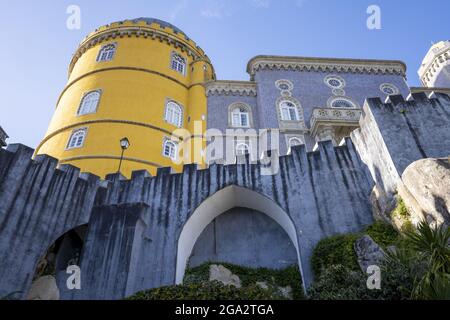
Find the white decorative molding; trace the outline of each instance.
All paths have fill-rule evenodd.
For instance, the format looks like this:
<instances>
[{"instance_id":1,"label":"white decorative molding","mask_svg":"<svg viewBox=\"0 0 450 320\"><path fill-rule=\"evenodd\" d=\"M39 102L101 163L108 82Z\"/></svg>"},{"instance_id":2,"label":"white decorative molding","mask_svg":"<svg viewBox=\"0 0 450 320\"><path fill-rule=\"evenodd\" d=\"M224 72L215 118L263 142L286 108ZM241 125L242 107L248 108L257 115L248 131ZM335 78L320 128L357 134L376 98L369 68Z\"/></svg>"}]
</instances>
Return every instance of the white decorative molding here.
<instances>
[{"instance_id":1,"label":"white decorative molding","mask_svg":"<svg viewBox=\"0 0 450 320\"><path fill-rule=\"evenodd\" d=\"M345 88L346 84L346 81L341 76L335 75L329 75L324 78L324 83L329 87L334 90L342 89ZM330 82L333 81L333 80L339 82L339 85L337 86L332 85Z\"/></svg>"},{"instance_id":2,"label":"white decorative molding","mask_svg":"<svg viewBox=\"0 0 450 320\"><path fill-rule=\"evenodd\" d=\"M206 94L208 96L217 94L218 95L227 95L248 96L257 96L257 88L255 82L241 81L210 81L205 84Z\"/></svg>"},{"instance_id":3,"label":"white decorative molding","mask_svg":"<svg viewBox=\"0 0 450 320\"><path fill-rule=\"evenodd\" d=\"M358 109L354 109L318 108L314 108L312 116L310 122L311 133L313 137L319 132L321 127L327 126L338 127L355 127L355 128L359 126L359 121L362 115L362 110Z\"/></svg>"},{"instance_id":4,"label":"white decorative molding","mask_svg":"<svg viewBox=\"0 0 450 320\"><path fill-rule=\"evenodd\" d=\"M379 86L380 90L383 94L390 95L396 95L400 93L400 91L394 84L388 83L384 83Z\"/></svg>"},{"instance_id":5,"label":"white decorative molding","mask_svg":"<svg viewBox=\"0 0 450 320\"><path fill-rule=\"evenodd\" d=\"M347 102L353 106L353 108L360 108L359 104L354 100L349 97L345 96L333 96L329 98L327 102L327 107L330 108L336 109L337 108L333 106L333 104L335 101L342 100Z\"/></svg>"},{"instance_id":6,"label":"white decorative molding","mask_svg":"<svg viewBox=\"0 0 450 320\"><path fill-rule=\"evenodd\" d=\"M205 59L209 60L201 48L195 45L192 41L187 39L178 40L178 36L170 34L162 30L153 29L149 24L148 26L136 25L119 25L117 26L108 26L103 30L96 30L84 39L73 56L73 57L69 67L69 74L70 74L79 58L88 50L98 44L113 40L118 38L131 37L143 38L153 40L158 40L161 42L165 42L175 48L180 50L190 56L196 61Z\"/></svg>"},{"instance_id":7,"label":"white decorative molding","mask_svg":"<svg viewBox=\"0 0 450 320\"><path fill-rule=\"evenodd\" d=\"M402 61L380 60L369 60L347 59L317 58L295 57L269 56L257 56L250 60L247 67L247 72L253 77L257 71L266 69L271 70L311 71L333 73L333 72L354 73L381 74L394 74L404 76L406 75L406 66Z\"/></svg>"}]
</instances>

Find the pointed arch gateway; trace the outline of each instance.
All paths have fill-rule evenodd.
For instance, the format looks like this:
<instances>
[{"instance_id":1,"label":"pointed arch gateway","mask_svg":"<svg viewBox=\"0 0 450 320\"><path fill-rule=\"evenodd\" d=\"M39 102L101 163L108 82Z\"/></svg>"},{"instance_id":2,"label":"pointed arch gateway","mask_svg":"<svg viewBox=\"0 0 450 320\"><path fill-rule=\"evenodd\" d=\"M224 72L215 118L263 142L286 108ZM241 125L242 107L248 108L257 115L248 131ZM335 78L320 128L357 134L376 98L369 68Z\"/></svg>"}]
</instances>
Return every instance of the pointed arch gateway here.
<instances>
[{"instance_id":1,"label":"pointed arch gateway","mask_svg":"<svg viewBox=\"0 0 450 320\"><path fill-rule=\"evenodd\" d=\"M298 259L298 263L302 278L302 284L305 289L303 277L303 270L301 262L301 256L298 239L297 230L291 218L277 203L265 196L255 191L234 185L225 188L217 192L208 198L199 205L185 223L179 236L177 248L176 275L176 284L182 284L188 261L195 245L203 230L216 218L222 214L235 207L241 207L256 210L266 215L279 224L289 237L296 250Z\"/></svg>"}]
</instances>

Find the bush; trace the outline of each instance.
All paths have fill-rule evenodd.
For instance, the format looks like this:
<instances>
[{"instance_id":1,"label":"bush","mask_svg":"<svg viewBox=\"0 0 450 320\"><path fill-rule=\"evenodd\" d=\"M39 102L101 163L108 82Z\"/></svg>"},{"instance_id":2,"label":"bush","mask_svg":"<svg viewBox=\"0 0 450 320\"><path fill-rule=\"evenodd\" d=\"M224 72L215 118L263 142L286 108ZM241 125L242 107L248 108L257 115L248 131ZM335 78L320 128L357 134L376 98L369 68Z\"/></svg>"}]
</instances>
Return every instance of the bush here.
<instances>
[{"instance_id":1,"label":"bush","mask_svg":"<svg viewBox=\"0 0 450 320\"><path fill-rule=\"evenodd\" d=\"M384 249L391 245L394 245L399 239L400 234L396 231L392 225L386 222L382 221L377 221L369 227L364 232L371 237L374 241Z\"/></svg>"},{"instance_id":2,"label":"bush","mask_svg":"<svg viewBox=\"0 0 450 320\"><path fill-rule=\"evenodd\" d=\"M243 287L251 286L259 282L265 282L271 286L284 287L290 286L292 288L293 298L296 299L304 299L304 294L302 285L302 281L298 267L299 266L291 266L281 270L277 270L264 268L258 268L256 269L244 267L226 263L205 263L200 266L193 268L187 270L184 280L184 284L189 284L203 282L207 282L209 279L209 268L211 264L219 264L230 270L232 273L237 275L240 279Z\"/></svg>"},{"instance_id":3,"label":"bush","mask_svg":"<svg viewBox=\"0 0 450 320\"><path fill-rule=\"evenodd\" d=\"M410 214L403 200L404 199L398 198L396 207L391 213L391 217L398 217L402 219L403 220L408 221L410 217Z\"/></svg>"},{"instance_id":4,"label":"bush","mask_svg":"<svg viewBox=\"0 0 450 320\"><path fill-rule=\"evenodd\" d=\"M328 238L320 241L314 250L311 260L312 266L316 277L320 277L322 270L335 265L340 265L350 270L355 271L360 270L357 261L357 257L354 248L354 244L360 235L356 234L347 234L345 235L340 235Z\"/></svg>"},{"instance_id":5,"label":"bush","mask_svg":"<svg viewBox=\"0 0 450 320\"><path fill-rule=\"evenodd\" d=\"M126 300L282 300L286 299L273 290L266 290L259 287L255 284L247 287L238 288L231 286L226 286L216 281L212 282L198 283L192 283L184 285L162 287L137 293Z\"/></svg>"}]
</instances>

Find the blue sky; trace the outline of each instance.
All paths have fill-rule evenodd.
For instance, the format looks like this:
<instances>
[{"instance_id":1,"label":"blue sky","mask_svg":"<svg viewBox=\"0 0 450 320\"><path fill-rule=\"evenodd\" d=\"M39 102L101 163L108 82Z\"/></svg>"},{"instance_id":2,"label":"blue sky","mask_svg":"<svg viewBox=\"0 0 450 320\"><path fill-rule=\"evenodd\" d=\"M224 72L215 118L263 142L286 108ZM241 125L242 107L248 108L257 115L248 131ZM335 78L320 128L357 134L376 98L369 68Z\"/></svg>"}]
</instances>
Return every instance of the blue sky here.
<instances>
[{"instance_id":1,"label":"blue sky","mask_svg":"<svg viewBox=\"0 0 450 320\"><path fill-rule=\"evenodd\" d=\"M34 148L44 136L58 97L67 80L67 67L78 44L88 33L97 27L113 21L139 17L154 17L171 22L183 30L205 50L212 60L219 79L249 80L245 70L248 60L258 54L387 59L403 60L408 66L408 81L411 86L419 86L417 70L432 41L448 40L450 27L448 16L450 1L446 0L409 1L403 0L243 0L130 0L123 1L105 0L47 0L33 1L15 0L1 3L0 18L0 30L2 42L0 53L0 84L2 99L0 106L0 124L11 136L9 143L21 142ZM381 9L381 30L369 30L366 26L368 5L377 4ZM66 12L68 5L78 5L81 10L81 30L70 30L65 26L68 16Z\"/></svg>"}]
</instances>

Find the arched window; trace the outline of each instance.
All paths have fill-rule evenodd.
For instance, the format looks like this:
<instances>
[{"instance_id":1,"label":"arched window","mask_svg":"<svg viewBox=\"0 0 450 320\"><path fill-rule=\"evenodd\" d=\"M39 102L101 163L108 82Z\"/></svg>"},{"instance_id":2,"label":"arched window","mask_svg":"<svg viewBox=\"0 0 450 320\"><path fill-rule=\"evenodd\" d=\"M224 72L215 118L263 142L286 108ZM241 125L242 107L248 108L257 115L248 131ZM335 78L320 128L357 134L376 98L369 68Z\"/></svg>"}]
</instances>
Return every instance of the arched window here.
<instances>
[{"instance_id":1,"label":"arched window","mask_svg":"<svg viewBox=\"0 0 450 320\"><path fill-rule=\"evenodd\" d=\"M239 156L249 154L249 147L247 143L243 142L238 142L236 145L236 155Z\"/></svg>"},{"instance_id":2,"label":"arched window","mask_svg":"<svg viewBox=\"0 0 450 320\"><path fill-rule=\"evenodd\" d=\"M179 127L182 127L183 121L183 111L180 105L172 101L169 101L166 106L165 116L165 120L169 123Z\"/></svg>"},{"instance_id":3,"label":"arched window","mask_svg":"<svg viewBox=\"0 0 450 320\"><path fill-rule=\"evenodd\" d=\"M171 64L171 68L176 71L183 75L185 75L186 69L186 59L181 56L181 55L174 53L172 55Z\"/></svg>"},{"instance_id":4,"label":"arched window","mask_svg":"<svg viewBox=\"0 0 450 320\"><path fill-rule=\"evenodd\" d=\"M175 160L177 157L177 144L174 142L170 140L165 140L163 144L163 155L173 160Z\"/></svg>"},{"instance_id":5,"label":"arched window","mask_svg":"<svg viewBox=\"0 0 450 320\"><path fill-rule=\"evenodd\" d=\"M338 108L351 109L356 108L356 106L354 102L348 99L344 98L337 98L333 100L332 100L330 104L331 107L334 108Z\"/></svg>"},{"instance_id":6,"label":"arched window","mask_svg":"<svg viewBox=\"0 0 450 320\"><path fill-rule=\"evenodd\" d=\"M299 117L298 110L295 104L289 101L284 101L280 103L280 106L281 120L286 121L299 121Z\"/></svg>"},{"instance_id":7,"label":"arched window","mask_svg":"<svg viewBox=\"0 0 450 320\"><path fill-rule=\"evenodd\" d=\"M289 140L289 147L291 147L298 146L303 144L303 142L300 138L296 137L291 137Z\"/></svg>"},{"instance_id":8,"label":"arched window","mask_svg":"<svg viewBox=\"0 0 450 320\"><path fill-rule=\"evenodd\" d=\"M79 148L83 146L85 140L87 129L85 128L83 129L79 129L74 131L70 137L67 147L68 151L70 149Z\"/></svg>"},{"instance_id":9,"label":"arched window","mask_svg":"<svg viewBox=\"0 0 450 320\"><path fill-rule=\"evenodd\" d=\"M95 113L97 109L101 94L100 91L93 91L88 93L82 98L79 109L78 110L78 115L83 115L93 113Z\"/></svg>"},{"instance_id":10,"label":"arched window","mask_svg":"<svg viewBox=\"0 0 450 320\"><path fill-rule=\"evenodd\" d=\"M233 127L250 127L250 116L249 112L246 107L240 106L234 108L231 113L231 123Z\"/></svg>"},{"instance_id":11,"label":"arched window","mask_svg":"<svg viewBox=\"0 0 450 320\"><path fill-rule=\"evenodd\" d=\"M114 57L116 50L116 44L108 44L104 46L103 46L100 51L97 58L97 62L102 62L111 61Z\"/></svg>"}]
</instances>

